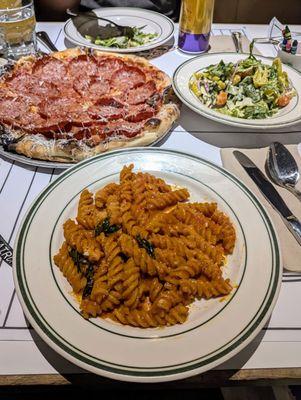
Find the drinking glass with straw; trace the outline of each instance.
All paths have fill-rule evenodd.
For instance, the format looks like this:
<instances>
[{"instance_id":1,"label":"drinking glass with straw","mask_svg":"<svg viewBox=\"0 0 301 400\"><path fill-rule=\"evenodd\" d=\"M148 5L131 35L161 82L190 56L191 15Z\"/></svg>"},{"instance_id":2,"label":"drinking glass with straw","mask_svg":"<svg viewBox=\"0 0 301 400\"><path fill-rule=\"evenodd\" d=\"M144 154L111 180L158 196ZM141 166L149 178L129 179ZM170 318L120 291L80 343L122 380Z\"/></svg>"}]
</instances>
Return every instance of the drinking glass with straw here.
<instances>
[{"instance_id":1,"label":"drinking glass with straw","mask_svg":"<svg viewBox=\"0 0 301 400\"><path fill-rule=\"evenodd\" d=\"M214 6L214 0L182 0L179 27L179 35L178 46L180 50L189 53L199 53L206 52L209 47L209 42Z\"/></svg>"},{"instance_id":2,"label":"drinking glass with straw","mask_svg":"<svg viewBox=\"0 0 301 400\"><path fill-rule=\"evenodd\" d=\"M0 50L4 57L9 58L16 59L36 52L36 40L35 29L36 23L34 9L33 0L0 0Z\"/></svg>"}]
</instances>

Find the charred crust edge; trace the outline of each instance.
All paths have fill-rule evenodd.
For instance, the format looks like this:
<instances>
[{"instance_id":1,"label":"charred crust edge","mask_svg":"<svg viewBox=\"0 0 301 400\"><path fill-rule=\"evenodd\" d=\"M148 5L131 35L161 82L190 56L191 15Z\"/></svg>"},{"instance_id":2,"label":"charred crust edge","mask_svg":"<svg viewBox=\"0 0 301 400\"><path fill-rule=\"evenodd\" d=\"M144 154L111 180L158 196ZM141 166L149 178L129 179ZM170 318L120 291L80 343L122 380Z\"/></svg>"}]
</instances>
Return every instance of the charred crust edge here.
<instances>
[{"instance_id":1,"label":"charred crust edge","mask_svg":"<svg viewBox=\"0 0 301 400\"><path fill-rule=\"evenodd\" d=\"M145 124L144 126L146 127L153 128L157 128L161 123L161 119L154 117L149 119L148 119Z\"/></svg>"},{"instance_id":2,"label":"charred crust edge","mask_svg":"<svg viewBox=\"0 0 301 400\"><path fill-rule=\"evenodd\" d=\"M179 107L181 106L181 102L180 101L176 95L171 84L164 89L162 97L163 97L163 104L167 104L172 103L178 105Z\"/></svg>"}]
</instances>

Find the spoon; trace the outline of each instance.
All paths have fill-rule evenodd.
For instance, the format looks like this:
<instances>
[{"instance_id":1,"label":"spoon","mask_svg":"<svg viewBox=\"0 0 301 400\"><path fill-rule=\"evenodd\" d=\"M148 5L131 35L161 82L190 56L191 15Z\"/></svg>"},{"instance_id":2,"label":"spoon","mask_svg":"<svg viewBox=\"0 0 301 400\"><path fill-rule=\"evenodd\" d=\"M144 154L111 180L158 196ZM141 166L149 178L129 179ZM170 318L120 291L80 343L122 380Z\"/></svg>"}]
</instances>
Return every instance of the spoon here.
<instances>
[{"instance_id":1,"label":"spoon","mask_svg":"<svg viewBox=\"0 0 301 400\"><path fill-rule=\"evenodd\" d=\"M287 189L293 194L301 201L301 192L295 188L300 176L297 163L291 153L287 150L285 146L278 142L275 142L270 145L268 155L266 161L265 168L267 173L272 181L279 186Z\"/></svg>"},{"instance_id":2,"label":"spoon","mask_svg":"<svg viewBox=\"0 0 301 400\"><path fill-rule=\"evenodd\" d=\"M234 43L235 47L237 53L243 53L242 43L241 36L242 36L240 31L235 31L231 33L232 39Z\"/></svg>"}]
</instances>

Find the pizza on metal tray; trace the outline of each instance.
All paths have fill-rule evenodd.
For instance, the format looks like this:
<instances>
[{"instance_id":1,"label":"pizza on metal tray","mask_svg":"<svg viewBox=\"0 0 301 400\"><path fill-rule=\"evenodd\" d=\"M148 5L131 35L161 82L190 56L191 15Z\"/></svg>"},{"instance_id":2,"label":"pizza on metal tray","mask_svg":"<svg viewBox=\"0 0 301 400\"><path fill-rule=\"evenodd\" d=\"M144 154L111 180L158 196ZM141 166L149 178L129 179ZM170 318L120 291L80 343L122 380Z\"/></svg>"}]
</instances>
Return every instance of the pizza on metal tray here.
<instances>
[{"instance_id":1,"label":"pizza on metal tray","mask_svg":"<svg viewBox=\"0 0 301 400\"><path fill-rule=\"evenodd\" d=\"M49 55L24 57L14 64L0 79L0 140L5 150L19 153L31 158L63 162L76 162L111 149L132 146L145 146L157 140L167 132L179 116L179 103L172 91L170 78L143 58L74 48L52 53Z\"/></svg>"}]
</instances>

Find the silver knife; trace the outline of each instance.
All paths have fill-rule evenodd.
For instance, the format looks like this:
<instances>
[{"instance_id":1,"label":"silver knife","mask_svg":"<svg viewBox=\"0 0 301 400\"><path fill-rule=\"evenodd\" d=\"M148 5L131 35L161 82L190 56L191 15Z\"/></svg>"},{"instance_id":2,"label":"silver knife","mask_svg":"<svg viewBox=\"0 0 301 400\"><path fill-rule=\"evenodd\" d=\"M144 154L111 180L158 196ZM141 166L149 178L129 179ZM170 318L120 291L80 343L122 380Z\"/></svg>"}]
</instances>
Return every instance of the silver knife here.
<instances>
[{"instance_id":1,"label":"silver knife","mask_svg":"<svg viewBox=\"0 0 301 400\"><path fill-rule=\"evenodd\" d=\"M48 34L44 31L37 31L36 34L37 38L50 52L57 51L59 51L58 50L54 44L51 40Z\"/></svg>"},{"instance_id":2,"label":"silver knife","mask_svg":"<svg viewBox=\"0 0 301 400\"><path fill-rule=\"evenodd\" d=\"M251 159L241 152L235 150L233 154L244 169L257 186L261 192L267 200L280 215L286 226L293 235L299 244L301 245L301 225L300 221L296 218L287 206L282 198L272 184L267 180L265 176L260 170L253 162Z\"/></svg>"}]
</instances>

